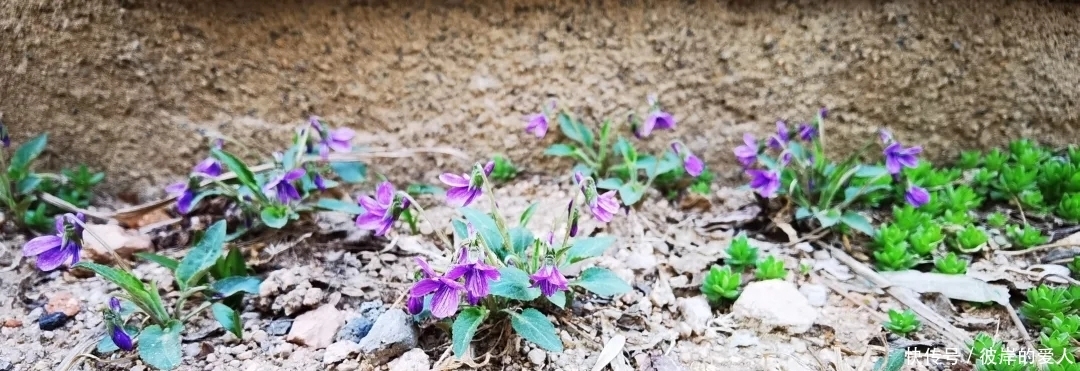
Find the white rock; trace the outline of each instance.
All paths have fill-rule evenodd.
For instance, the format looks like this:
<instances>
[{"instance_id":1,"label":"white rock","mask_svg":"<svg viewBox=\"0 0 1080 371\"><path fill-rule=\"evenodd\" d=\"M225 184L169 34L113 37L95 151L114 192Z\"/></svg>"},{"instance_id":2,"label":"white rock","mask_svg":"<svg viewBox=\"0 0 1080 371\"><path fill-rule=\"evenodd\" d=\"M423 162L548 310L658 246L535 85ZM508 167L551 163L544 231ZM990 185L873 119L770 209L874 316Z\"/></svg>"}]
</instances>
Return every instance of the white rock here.
<instances>
[{"instance_id":1,"label":"white rock","mask_svg":"<svg viewBox=\"0 0 1080 371\"><path fill-rule=\"evenodd\" d=\"M702 295L688 298L679 298L678 305L682 319L692 328L695 333L703 333L709 320L713 317L711 308L706 299Z\"/></svg>"},{"instance_id":2,"label":"white rock","mask_svg":"<svg viewBox=\"0 0 1080 371\"><path fill-rule=\"evenodd\" d=\"M655 255L651 253L634 252L628 255L625 260L625 266L630 269L637 270L655 269L657 265L657 260Z\"/></svg>"},{"instance_id":3,"label":"white rock","mask_svg":"<svg viewBox=\"0 0 1080 371\"><path fill-rule=\"evenodd\" d=\"M317 349L329 346L333 341L333 337L341 326L343 326L346 320L346 315L337 309L331 304L326 304L316 309L305 313L296 318L286 338L288 342Z\"/></svg>"},{"instance_id":4,"label":"white rock","mask_svg":"<svg viewBox=\"0 0 1080 371\"><path fill-rule=\"evenodd\" d=\"M805 284L801 286L799 291L806 297L809 304L816 307L824 307L827 303L829 289L823 285L817 284Z\"/></svg>"},{"instance_id":5,"label":"white rock","mask_svg":"<svg viewBox=\"0 0 1080 371\"><path fill-rule=\"evenodd\" d=\"M360 350L359 344L349 340L342 340L327 346L323 356L323 364L326 365L333 364L344 360L353 354L357 354Z\"/></svg>"},{"instance_id":6,"label":"white rock","mask_svg":"<svg viewBox=\"0 0 1080 371\"><path fill-rule=\"evenodd\" d=\"M389 364L389 371L428 371L431 369L430 360L426 353L421 348L415 348L401 355L400 357Z\"/></svg>"},{"instance_id":7,"label":"white rock","mask_svg":"<svg viewBox=\"0 0 1080 371\"><path fill-rule=\"evenodd\" d=\"M400 309L394 308L383 313L377 318L370 331L360 342L361 351L366 357L365 359L375 364L382 364L391 358L396 357L417 346L419 336L419 332L410 315Z\"/></svg>"},{"instance_id":8,"label":"white rock","mask_svg":"<svg viewBox=\"0 0 1080 371\"><path fill-rule=\"evenodd\" d=\"M752 331L746 330L737 330L728 338L728 344L734 347L738 347L755 346L759 344L759 338Z\"/></svg>"},{"instance_id":9,"label":"white rock","mask_svg":"<svg viewBox=\"0 0 1080 371\"><path fill-rule=\"evenodd\" d=\"M545 364L546 356L546 352L540 349L532 349L527 354L528 358L534 365L538 366L542 366Z\"/></svg>"},{"instance_id":10,"label":"white rock","mask_svg":"<svg viewBox=\"0 0 1080 371\"><path fill-rule=\"evenodd\" d=\"M732 310L733 318L737 321L744 321L754 326L761 332L769 332L777 328L785 330L792 334L800 334L809 330L819 316L817 310L810 305L807 300L798 290L793 283L780 280L755 281L747 285L743 292L733 305Z\"/></svg>"}]
</instances>

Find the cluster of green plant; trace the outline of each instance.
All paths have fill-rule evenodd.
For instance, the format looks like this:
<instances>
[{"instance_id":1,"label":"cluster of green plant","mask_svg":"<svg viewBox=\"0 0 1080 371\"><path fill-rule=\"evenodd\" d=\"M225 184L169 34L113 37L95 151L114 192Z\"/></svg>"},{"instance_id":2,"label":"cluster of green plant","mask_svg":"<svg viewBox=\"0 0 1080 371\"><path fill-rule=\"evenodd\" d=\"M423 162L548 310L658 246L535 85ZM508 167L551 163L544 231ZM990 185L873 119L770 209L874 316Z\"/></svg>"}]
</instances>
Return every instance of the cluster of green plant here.
<instances>
[{"instance_id":1,"label":"cluster of green plant","mask_svg":"<svg viewBox=\"0 0 1080 371\"><path fill-rule=\"evenodd\" d=\"M701 291L711 303L716 304L726 301L733 301L740 295L743 282L742 274L749 267L755 267L755 278L760 281L786 278L787 274L783 261L771 255L763 259L759 259L758 249L750 246L748 238L745 234L741 233L732 240L727 250L728 258L723 266L713 265L703 280Z\"/></svg>"},{"instance_id":2,"label":"cluster of green plant","mask_svg":"<svg viewBox=\"0 0 1080 371\"><path fill-rule=\"evenodd\" d=\"M1021 139L1010 142L1007 151L1000 149L994 149L985 153L970 151L961 154L959 167L972 170L972 182L976 191L992 200L1009 202L1021 208L1024 213L1043 214L1052 213L1065 220L1080 222L1080 148L1072 146L1063 151L1055 151L1028 139Z\"/></svg>"},{"instance_id":3,"label":"cluster of green plant","mask_svg":"<svg viewBox=\"0 0 1080 371\"><path fill-rule=\"evenodd\" d=\"M975 225L974 211L984 201L967 186L949 184L953 172L924 170L929 164L924 161L912 169L914 178L930 179L931 183L945 183L937 188L930 188L930 201L918 208L911 205L893 206L893 222L882 225L874 239L874 257L879 269L892 271L910 269L923 262L935 257L935 266L940 273L961 274L966 271L967 262L946 250L950 248L957 253L972 253L980 250L989 240L989 233Z\"/></svg>"},{"instance_id":4,"label":"cluster of green plant","mask_svg":"<svg viewBox=\"0 0 1080 371\"><path fill-rule=\"evenodd\" d=\"M916 314L909 309L902 311L898 311L894 309L890 309L888 313L889 320L883 323L883 327L890 332L900 336L906 336L921 329L921 323Z\"/></svg>"},{"instance_id":5,"label":"cluster of green plant","mask_svg":"<svg viewBox=\"0 0 1080 371\"><path fill-rule=\"evenodd\" d=\"M174 273L179 295L171 310L167 308L153 281L144 282L133 275L130 271L82 261L74 266L88 269L119 287L123 293L117 296L122 300L121 310L105 310L112 332L98 343L97 351L102 354L133 347L132 340L137 338L139 358L156 369L168 370L179 366L182 358L181 337L186 323L200 313L208 309L223 328L241 339L243 326L239 314L242 309L244 293L257 294L261 281L256 277L248 275L248 269L240 251L234 246L225 255L226 227L225 221L219 221L198 236L193 248L179 261L161 255L141 254L142 258L161 264Z\"/></svg>"},{"instance_id":6,"label":"cluster of green plant","mask_svg":"<svg viewBox=\"0 0 1080 371\"><path fill-rule=\"evenodd\" d=\"M18 224L42 232L54 229L54 217L65 211L38 198L38 193L48 193L77 207L84 208L88 207L92 200L94 188L104 180L104 173L91 171L87 166L81 165L74 169L63 169L60 174L37 172L33 167L34 162L44 151L47 145L48 135L43 133L17 147L8 161L6 151L0 151L0 167L7 171L0 171L0 200Z\"/></svg>"},{"instance_id":7,"label":"cluster of green plant","mask_svg":"<svg viewBox=\"0 0 1080 371\"><path fill-rule=\"evenodd\" d=\"M493 168L490 177L490 179L496 182L501 183L507 182L514 179L518 173L517 167L511 162L509 158L499 155L497 155L492 158Z\"/></svg>"},{"instance_id":8,"label":"cluster of green plant","mask_svg":"<svg viewBox=\"0 0 1080 371\"><path fill-rule=\"evenodd\" d=\"M1040 329L1039 343L1042 347L1049 350L1055 363L1068 364L1075 364L1075 342L1080 340L1080 286L1052 287L1044 284L1028 290L1026 294L1026 299L1018 310L1022 318Z\"/></svg>"},{"instance_id":9,"label":"cluster of green plant","mask_svg":"<svg viewBox=\"0 0 1080 371\"><path fill-rule=\"evenodd\" d=\"M714 175L706 170L701 160L683 143L675 141L661 155L642 154L628 138L617 133L627 130L640 140L648 138L653 130L674 129L675 121L670 114L662 111L658 103L650 98L650 105L644 119L631 112L627 124L621 128L610 119L604 121L597 132L565 110L556 113L547 111L533 116L528 131L534 131L542 126L542 131L536 131L537 136L542 137L546 131L549 116L553 116L562 134L570 142L553 144L544 151L546 155L570 158L577 162L571 171L598 179L596 186L600 189L617 191L622 202L627 205L638 205L649 187L654 188L667 197L674 198L685 190L707 193Z\"/></svg>"}]
</instances>

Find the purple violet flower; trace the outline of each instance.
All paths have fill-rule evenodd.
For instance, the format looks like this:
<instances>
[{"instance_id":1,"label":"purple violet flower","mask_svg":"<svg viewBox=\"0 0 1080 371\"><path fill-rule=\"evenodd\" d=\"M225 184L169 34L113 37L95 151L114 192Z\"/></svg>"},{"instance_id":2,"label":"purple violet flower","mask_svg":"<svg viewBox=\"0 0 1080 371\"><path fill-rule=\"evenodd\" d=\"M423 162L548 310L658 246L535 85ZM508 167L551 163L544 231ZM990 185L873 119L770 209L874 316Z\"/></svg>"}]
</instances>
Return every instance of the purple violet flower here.
<instances>
[{"instance_id":1,"label":"purple violet flower","mask_svg":"<svg viewBox=\"0 0 1080 371\"><path fill-rule=\"evenodd\" d=\"M770 198L776 194L780 187L780 181L779 176L775 171L751 169L745 172L751 177L750 186L753 189L763 197Z\"/></svg>"},{"instance_id":2,"label":"purple violet flower","mask_svg":"<svg viewBox=\"0 0 1080 371\"><path fill-rule=\"evenodd\" d=\"M3 148L7 148L10 147L10 138L6 128L3 124L4 123L0 122L0 143L2 143Z\"/></svg>"},{"instance_id":3,"label":"purple violet flower","mask_svg":"<svg viewBox=\"0 0 1080 371\"><path fill-rule=\"evenodd\" d=\"M669 113L658 110L655 110L649 114L641 125L636 128L635 132L635 136L640 139L650 136L653 130L658 130L672 129L676 126L676 122L673 116Z\"/></svg>"},{"instance_id":4,"label":"purple violet flower","mask_svg":"<svg viewBox=\"0 0 1080 371\"><path fill-rule=\"evenodd\" d=\"M305 175L306 171L302 168L298 168L279 175L271 179L263 188L264 192L269 196L274 196L280 203L287 204L293 201L300 201L301 197L293 182L299 179Z\"/></svg>"},{"instance_id":5,"label":"purple violet flower","mask_svg":"<svg viewBox=\"0 0 1080 371\"><path fill-rule=\"evenodd\" d=\"M829 111L827 107L821 107L819 111L819 115L822 119L827 118Z\"/></svg>"},{"instance_id":6,"label":"purple violet flower","mask_svg":"<svg viewBox=\"0 0 1080 371\"><path fill-rule=\"evenodd\" d=\"M466 289L461 283L457 282L461 272L448 272L448 274L439 277L424 260L417 258L417 261L426 277L414 284L410 291L411 297L418 297L422 298L427 295L434 293L431 304L431 312L434 317L439 319L449 317L456 313L460 300L460 293ZM455 273L460 274L455 277Z\"/></svg>"},{"instance_id":7,"label":"purple violet flower","mask_svg":"<svg viewBox=\"0 0 1080 371\"><path fill-rule=\"evenodd\" d=\"M922 150L921 146L903 148L899 142L893 142L885 148L883 152L886 162L886 167L889 173L896 175L905 167L913 168L918 165L918 155Z\"/></svg>"},{"instance_id":8,"label":"purple violet flower","mask_svg":"<svg viewBox=\"0 0 1080 371\"><path fill-rule=\"evenodd\" d=\"M818 130L815 126L805 123L800 125L799 130L799 137L803 140L808 142L813 140L818 134Z\"/></svg>"},{"instance_id":9,"label":"purple violet flower","mask_svg":"<svg viewBox=\"0 0 1080 371\"><path fill-rule=\"evenodd\" d=\"M203 176L209 178L216 178L222 174L222 165L214 158L210 157L205 159L196 165L193 170L194 175Z\"/></svg>"},{"instance_id":10,"label":"purple violet flower","mask_svg":"<svg viewBox=\"0 0 1080 371\"><path fill-rule=\"evenodd\" d=\"M618 201L615 197L616 193L615 189L595 196L592 200L588 200L588 205L590 210L596 219L602 222L606 223L611 221L615 213L619 210L620 206Z\"/></svg>"},{"instance_id":11,"label":"purple violet flower","mask_svg":"<svg viewBox=\"0 0 1080 371\"><path fill-rule=\"evenodd\" d=\"M316 187L319 191L326 191L326 188L324 179L321 175L317 174L313 177L313 182Z\"/></svg>"},{"instance_id":12,"label":"purple violet flower","mask_svg":"<svg viewBox=\"0 0 1080 371\"><path fill-rule=\"evenodd\" d=\"M530 277L534 282L531 287L539 287L543 295L550 297L559 291L568 290L568 281L553 264L548 263L541 267Z\"/></svg>"},{"instance_id":13,"label":"purple violet flower","mask_svg":"<svg viewBox=\"0 0 1080 371\"><path fill-rule=\"evenodd\" d=\"M439 176L440 181L452 187L446 191L447 203L456 207L462 207L467 206L483 193L482 182L482 178L475 175L471 177L466 174L459 175L450 173L444 173Z\"/></svg>"},{"instance_id":14,"label":"purple violet flower","mask_svg":"<svg viewBox=\"0 0 1080 371\"><path fill-rule=\"evenodd\" d=\"M569 237L576 237L578 233L578 228L579 214L573 209L574 203L572 200L568 205Z\"/></svg>"},{"instance_id":15,"label":"purple violet flower","mask_svg":"<svg viewBox=\"0 0 1080 371\"><path fill-rule=\"evenodd\" d=\"M914 207L918 208L928 203L930 199L930 195L927 190L923 188L913 184L908 187L905 193L905 201Z\"/></svg>"},{"instance_id":16,"label":"purple violet flower","mask_svg":"<svg viewBox=\"0 0 1080 371\"><path fill-rule=\"evenodd\" d=\"M177 211L182 214L188 214L193 209L196 197L196 193L194 187L197 183L193 177L186 182L181 182L170 185L165 188L167 193L174 196L178 196L176 203Z\"/></svg>"},{"instance_id":17,"label":"purple violet flower","mask_svg":"<svg viewBox=\"0 0 1080 371\"><path fill-rule=\"evenodd\" d=\"M65 263L75 266L80 260L80 245L76 240L82 236L75 236L66 229L67 224L65 220L72 214L66 214L55 217L55 234L39 236L27 242L23 247L23 255L27 257L32 256L37 256L36 265L40 270L48 272L56 269Z\"/></svg>"},{"instance_id":18,"label":"purple violet flower","mask_svg":"<svg viewBox=\"0 0 1080 371\"><path fill-rule=\"evenodd\" d=\"M735 148L734 153L741 164L745 167L752 165L757 159L759 148L757 141L753 135L749 133L744 133L744 145Z\"/></svg>"},{"instance_id":19,"label":"purple violet flower","mask_svg":"<svg viewBox=\"0 0 1080 371\"><path fill-rule=\"evenodd\" d=\"M330 151L332 150L336 152L349 153L352 149L351 141L355 136L355 131L349 128L339 128L331 130L325 134L320 131L322 138L317 145L319 153L321 158L327 159Z\"/></svg>"},{"instance_id":20,"label":"purple violet flower","mask_svg":"<svg viewBox=\"0 0 1080 371\"><path fill-rule=\"evenodd\" d=\"M109 324L108 327L110 327L110 337L113 343L120 349L124 351L131 351L134 347L133 342L131 336L127 334L121 326L113 324Z\"/></svg>"},{"instance_id":21,"label":"purple violet flower","mask_svg":"<svg viewBox=\"0 0 1080 371\"><path fill-rule=\"evenodd\" d=\"M374 230L374 236L382 236L391 228L397 216L393 207L395 190L392 183L388 182L383 182L378 185L374 199L368 196L362 196L359 200L359 204L365 209L365 213L358 216L355 222L358 228L370 230ZM402 208L406 208L407 204L404 202Z\"/></svg>"},{"instance_id":22,"label":"purple violet flower","mask_svg":"<svg viewBox=\"0 0 1080 371\"><path fill-rule=\"evenodd\" d=\"M526 131L534 135L538 138L542 138L545 136L548 129L549 123L547 116L542 113L534 114L527 117L527 124L525 128Z\"/></svg>"},{"instance_id":23,"label":"purple violet flower","mask_svg":"<svg viewBox=\"0 0 1080 371\"><path fill-rule=\"evenodd\" d=\"M119 299L115 297L111 297L109 301L109 307L112 311L116 313L120 313L122 310L121 303Z\"/></svg>"},{"instance_id":24,"label":"purple violet flower","mask_svg":"<svg viewBox=\"0 0 1080 371\"><path fill-rule=\"evenodd\" d=\"M500 273L495 267L485 264L482 257L479 258L474 261L469 261L467 249L463 249L458 264L447 273L447 277L464 277L466 295L468 302L472 305L477 305L479 301L488 295L490 291L489 282L500 280Z\"/></svg>"},{"instance_id":25,"label":"purple violet flower","mask_svg":"<svg viewBox=\"0 0 1080 371\"><path fill-rule=\"evenodd\" d=\"M769 147L778 149L784 147L790 140L790 133L784 121L781 120L776 122L777 130L777 134L771 137L770 138L768 143Z\"/></svg>"},{"instance_id":26,"label":"purple violet flower","mask_svg":"<svg viewBox=\"0 0 1080 371\"><path fill-rule=\"evenodd\" d=\"M704 170L704 165L701 159L685 148L685 146L678 142L674 142L671 146L676 155L679 155L683 162L684 170L693 177L699 176Z\"/></svg>"},{"instance_id":27,"label":"purple violet flower","mask_svg":"<svg viewBox=\"0 0 1080 371\"><path fill-rule=\"evenodd\" d=\"M885 129L880 129L879 132L879 136L882 142L882 143L887 145L893 143L894 139L891 132L889 130Z\"/></svg>"}]
</instances>

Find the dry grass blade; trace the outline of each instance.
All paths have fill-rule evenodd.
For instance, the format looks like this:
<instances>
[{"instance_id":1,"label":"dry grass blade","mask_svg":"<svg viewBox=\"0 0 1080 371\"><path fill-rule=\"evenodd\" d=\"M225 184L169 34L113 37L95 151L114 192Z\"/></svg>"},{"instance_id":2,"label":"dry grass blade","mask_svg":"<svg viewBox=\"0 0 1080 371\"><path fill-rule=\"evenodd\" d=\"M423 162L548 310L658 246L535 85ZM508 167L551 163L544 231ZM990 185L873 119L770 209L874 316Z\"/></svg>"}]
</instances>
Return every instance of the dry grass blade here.
<instances>
[{"instance_id":1,"label":"dry grass blade","mask_svg":"<svg viewBox=\"0 0 1080 371\"><path fill-rule=\"evenodd\" d=\"M606 343L598 358L596 363L591 370L594 371L599 371L604 368L621 353L626 343L626 337L620 334L617 334Z\"/></svg>"},{"instance_id":2,"label":"dry grass blade","mask_svg":"<svg viewBox=\"0 0 1080 371\"><path fill-rule=\"evenodd\" d=\"M840 249L822 244L817 246L827 249L833 257L847 265L857 274L865 278L875 285L885 288L888 293L921 317L932 327L939 331L948 340L959 349L965 349L972 340L965 332L955 327L945 318L923 303L912 290L902 287L891 287L890 282L868 266L858 261Z\"/></svg>"},{"instance_id":3,"label":"dry grass blade","mask_svg":"<svg viewBox=\"0 0 1080 371\"><path fill-rule=\"evenodd\" d=\"M1080 231L1055 242L1034 247L1025 250L1013 251L998 251L997 253L1009 256L1013 256L1024 255L1032 253L1051 249L1061 247L1080 246Z\"/></svg>"}]
</instances>

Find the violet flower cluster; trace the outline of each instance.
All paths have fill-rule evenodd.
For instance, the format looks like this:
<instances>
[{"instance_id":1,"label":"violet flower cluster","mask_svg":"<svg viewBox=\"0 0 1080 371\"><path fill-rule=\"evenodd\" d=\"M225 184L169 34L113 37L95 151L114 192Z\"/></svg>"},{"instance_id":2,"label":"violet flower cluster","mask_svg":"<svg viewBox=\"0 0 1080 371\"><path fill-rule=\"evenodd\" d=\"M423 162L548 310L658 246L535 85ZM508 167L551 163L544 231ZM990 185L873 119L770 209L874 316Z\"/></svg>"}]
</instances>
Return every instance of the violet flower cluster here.
<instances>
[{"instance_id":1,"label":"violet flower cluster","mask_svg":"<svg viewBox=\"0 0 1080 371\"><path fill-rule=\"evenodd\" d=\"M440 274L433 270L427 262L417 257L417 263L421 270L422 279L415 283L410 290L407 308L411 314L418 314L423 311L425 297L431 295L431 304L430 311L435 318L444 318L452 316L457 312L462 294L465 294L467 302L471 305L478 305L481 300L489 295L491 283L500 279L500 273L496 268L483 262L483 255L474 259L470 259L468 250L462 247L457 263L444 274Z\"/></svg>"},{"instance_id":2,"label":"violet flower cluster","mask_svg":"<svg viewBox=\"0 0 1080 371\"><path fill-rule=\"evenodd\" d=\"M187 181L173 184L166 187L166 192L174 196L178 197L176 203L177 211L182 214L188 214L194 207L197 199L200 183L204 180L218 178L223 172L223 168L221 163L212 157L208 157L195 165L190 173ZM212 147L220 149L222 145L221 140L215 140Z\"/></svg>"},{"instance_id":3,"label":"violet flower cluster","mask_svg":"<svg viewBox=\"0 0 1080 371\"><path fill-rule=\"evenodd\" d=\"M24 244L22 252L25 257L36 256L36 267L42 271L52 271L64 265L73 266L80 261L80 253L82 246L82 224L86 221L83 213L73 214L68 213L56 216L55 221L55 233L34 238Z\"/></svg>"}]
</instances>

